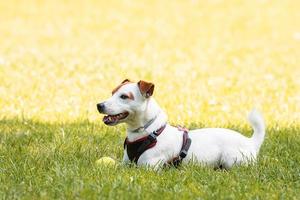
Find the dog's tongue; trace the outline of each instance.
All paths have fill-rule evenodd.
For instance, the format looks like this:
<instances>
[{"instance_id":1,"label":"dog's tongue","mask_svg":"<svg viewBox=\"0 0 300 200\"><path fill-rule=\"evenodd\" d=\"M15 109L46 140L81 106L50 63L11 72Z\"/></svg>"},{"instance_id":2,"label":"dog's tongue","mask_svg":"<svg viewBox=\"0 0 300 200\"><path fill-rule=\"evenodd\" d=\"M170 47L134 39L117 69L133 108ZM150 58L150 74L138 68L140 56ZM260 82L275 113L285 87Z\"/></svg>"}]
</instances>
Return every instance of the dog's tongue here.
<instances>
[{"instance_id":1,"label":"dog's tongue","mask_svg":"<svg viewBox=\"0 0 300 200\"><path fill-rule=\"evenodd\" d=\"M115 117L114 116L110 116L108 115L103 117L103 122L106 124L110 124L114 122L115 121Z\"/></svg>"},{"instance_id":2,"label":"dog's tongue","mask_svg":"<svg viewBox=\"0 0 300 200\"><path fill-rule=\"evenodd\" d=\"M110 125L114 124L120 120L121 119L123 119L127 117L128 115L127 111L126 113L122 113L115 115L108 115L103 117L103 122L108 125Z\"/></svg>"},{"instance_id":3,"label":"dog's tongue","mask_svg":"<svg viewBox=\"0 0 300 200\"><path fill-rule=\"evenodd\" d=\"M103 122L106 124L110 122L111 121L110 116L104 116L103 118Z\"/></svg>"}]
</instances>

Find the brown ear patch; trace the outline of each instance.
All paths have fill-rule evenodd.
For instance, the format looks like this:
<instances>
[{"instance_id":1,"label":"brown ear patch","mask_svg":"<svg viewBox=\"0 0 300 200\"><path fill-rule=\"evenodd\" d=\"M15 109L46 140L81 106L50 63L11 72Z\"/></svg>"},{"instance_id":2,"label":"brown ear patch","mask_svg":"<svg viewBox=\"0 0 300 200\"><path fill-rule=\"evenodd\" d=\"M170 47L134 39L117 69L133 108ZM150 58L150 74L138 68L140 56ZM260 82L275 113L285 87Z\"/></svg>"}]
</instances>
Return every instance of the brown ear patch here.
<instances>
[{"instance_id":1,"label":"brown ear patch","mask_svg":"<svg viewBox=\"0 0 300 200\"><path fill-rule=\"evenodd\" d=\"M132 82L128 79L126 79L122 81L121 84L127 83L128 82Z\"/></svg>"},{"instance_id":2,"label":"brown ear patch","mask_svg":"<svg viewBox=\"0 0 300 200\"><path fill-rule=\"evenodd\" d=\"M112 95L118 91L122 86L127 84L132 82L128 79L124 79L126 80L122 81L120 85L118 85L114 90L113 88Z\"/></svg>"},{"instance_id":3,"label":"brown ear patch","mask_svg":"<svg viewBox=\"0 0 300 200\"><path fill-rule=\"evenodd\" d=\"M152 96L154 89L154 84L152 83L141 80L138 82L138 86L140 91L143 97L144 96L146 98L150 98L148 97Z\"/></svg>"}]
</instances>

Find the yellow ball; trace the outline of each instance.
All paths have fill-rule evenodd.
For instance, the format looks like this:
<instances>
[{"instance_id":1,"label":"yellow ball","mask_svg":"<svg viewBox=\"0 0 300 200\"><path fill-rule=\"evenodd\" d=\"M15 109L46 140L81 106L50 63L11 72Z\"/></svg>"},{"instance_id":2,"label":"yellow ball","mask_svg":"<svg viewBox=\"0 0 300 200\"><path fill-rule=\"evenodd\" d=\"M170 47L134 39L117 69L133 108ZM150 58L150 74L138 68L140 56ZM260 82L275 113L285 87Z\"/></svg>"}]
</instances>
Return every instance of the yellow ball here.
<instances>
[{"instance_id":1,"label":"yellow ball","mask_svg":"<svg viewBox=\"0 0 300 200\"><path fill-rule=\"evenodd\" d=\"M101 158L97 160L96 160L95 164L100 166L101 165L110 166L114 166L116 164L115 160L109 157L103 157Z\"/></svg>"}]
</instances>

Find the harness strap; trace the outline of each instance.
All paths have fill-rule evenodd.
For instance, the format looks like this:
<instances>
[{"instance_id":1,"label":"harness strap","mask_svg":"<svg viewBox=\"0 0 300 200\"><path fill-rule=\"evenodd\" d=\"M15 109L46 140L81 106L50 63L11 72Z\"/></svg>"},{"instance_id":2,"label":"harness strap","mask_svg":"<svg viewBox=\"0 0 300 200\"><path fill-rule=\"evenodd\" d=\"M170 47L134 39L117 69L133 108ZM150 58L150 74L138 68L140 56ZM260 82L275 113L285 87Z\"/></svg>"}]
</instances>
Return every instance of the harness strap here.
<instances>
[{"instance_id":1,"label":"harness strap","mask_svg":"<svg viewBox=\"0 0 300 200\"><path fill-rule=\"evenodd\" d=\"M127 138L125 139L124 144L124 149L126 148L128 156L130 160L131 161L137 163L138 160L141 155L147 150L155 146L157 142L157 136L158 136L162 133L166 126L166 124L159 129L153 132L147 136L138 140L133 142L129 142Z\"/></svg>"},{"instance_id":2,"label":"harness strap","mask_svg":"<svg viewBox=\"0 0 300 200\"><path fill-rule=\"evenodd\" d=\"M157 134L153 132L152 134L151 132L151 134L147 136L147 140L145 140L139 148L138 148L136 157L133 160L136 164L139 158L142 154L143 153L150 148L151 148L155 145L157 141L156 137L158 136ZM151 145L152 144L154 145Z\"/></svg>"},{"instance_id":3,"label":"harness strap","mask_svg":"<svg viewBox=\"0 0 300 200\"><path fill-rule=\"evenodd\" d=\"M192 141L191 140L188 135L188 130L186 128L178 127L178 130L183 131L183 138L182 147L179 153L179 155L167 162L168 165L172 165L176 167L177 167L181 164L183 159L186 157Z\"/></svg>"}]
</instances>

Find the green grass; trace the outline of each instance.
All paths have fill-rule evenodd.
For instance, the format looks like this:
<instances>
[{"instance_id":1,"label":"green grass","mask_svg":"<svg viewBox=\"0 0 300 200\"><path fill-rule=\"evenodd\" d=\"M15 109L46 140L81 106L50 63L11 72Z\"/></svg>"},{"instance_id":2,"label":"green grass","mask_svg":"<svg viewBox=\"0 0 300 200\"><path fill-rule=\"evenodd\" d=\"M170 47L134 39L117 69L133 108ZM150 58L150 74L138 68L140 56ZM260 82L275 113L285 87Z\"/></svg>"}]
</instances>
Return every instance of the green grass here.
<instances>
[{"instance_id":1,"label":"green grass","mask_svg":"<svg viewBox=\"0 0 300 200\"><path fill-rule=\"evenodd\" d=\"M268 128L266 140L262 147L257 165L246 167L236 167L229 171L217 171L203 167L188 165L178 169L172 168L156 172L140 168L119 165L115 167L102 167L95 165L95 161L102 156L110 156L120 162L122 157L123 149L122 145L125 134L125 126L109 127L83 120L76 123L44 123L27 120L3 119L0 123L0 195L1 199L51 199L55 198L64 199L154 199L241 199L297 199L300 191L300 139L299 135L300 127L290 127L286 128L273 126ZM242 125L238 126L229 126L228 127L242 132L249 136L251 132L250 127ZM198 125L193 123L192 128Z\"/></svg>"}]
</instances>

